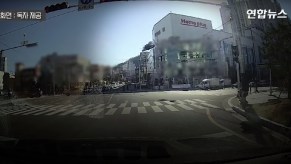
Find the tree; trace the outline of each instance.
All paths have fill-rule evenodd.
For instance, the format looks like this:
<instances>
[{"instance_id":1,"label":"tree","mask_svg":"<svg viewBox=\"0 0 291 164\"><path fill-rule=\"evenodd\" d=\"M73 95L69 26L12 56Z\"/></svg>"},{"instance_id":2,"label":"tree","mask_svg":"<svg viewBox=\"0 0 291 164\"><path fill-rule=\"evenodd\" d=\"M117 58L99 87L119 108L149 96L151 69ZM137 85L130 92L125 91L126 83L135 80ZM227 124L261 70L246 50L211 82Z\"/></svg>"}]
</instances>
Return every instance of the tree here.
<instances>
[{"instance_id":1,"label":"tree","mask_svg":"<svg viewBox=\"0 0 291 164\"><path fill-rule=\"evenodd\" d=\"M151 40L150 42L149 42L145 45L144 46L142 51L150 50L151 49L155 46Z\"/></svg>"},{"instance_id":2,"label":"tree","mask_svg":"<svg viewBox=\"0 0 291 164\"><path fill-rule=\"evenodd\" d=\"M264 55L268 61L268 67L272 69L276 66L276 70L284 74L288 82L288 87L287 85L288 93L288 98L291 99L291 55L291 50L290 46L291 40L291 26L290 21L282 21L275 25L271 25L269 29L268 29L264 32L263 41L263 49Z\"/></svg>"}]
</instances>

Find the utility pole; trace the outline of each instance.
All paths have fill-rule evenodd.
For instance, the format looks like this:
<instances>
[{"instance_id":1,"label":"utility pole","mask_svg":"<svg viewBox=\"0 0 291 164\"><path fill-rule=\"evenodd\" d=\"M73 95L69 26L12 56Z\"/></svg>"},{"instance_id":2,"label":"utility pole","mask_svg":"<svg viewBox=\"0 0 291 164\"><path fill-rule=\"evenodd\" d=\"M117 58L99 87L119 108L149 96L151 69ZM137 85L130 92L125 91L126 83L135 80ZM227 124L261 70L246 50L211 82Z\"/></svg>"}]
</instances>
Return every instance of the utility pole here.
<instances>
[{"instance_id":1,"label":"utility pole","mask_svg":"<svg viewBox=\"0 0 291 164\"><path fill-rule=\"evenodd\" d=\"M141 91L141 54L140 52L139 61L139 88Z\"/></svg>"}]
</instances>

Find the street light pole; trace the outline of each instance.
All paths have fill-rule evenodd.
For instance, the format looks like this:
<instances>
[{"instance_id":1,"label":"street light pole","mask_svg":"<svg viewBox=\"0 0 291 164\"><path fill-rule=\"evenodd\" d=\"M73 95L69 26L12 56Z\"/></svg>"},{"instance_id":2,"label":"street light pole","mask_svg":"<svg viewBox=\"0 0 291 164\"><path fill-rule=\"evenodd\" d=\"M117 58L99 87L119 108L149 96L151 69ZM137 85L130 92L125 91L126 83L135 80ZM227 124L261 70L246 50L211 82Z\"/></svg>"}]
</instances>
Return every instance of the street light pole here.
<instances>
[{"instance_id":1,"label":"street light pole","mask_svg":"<svg viewBox=\"0 0 291 164\"><path fill-rule=\"evenodd\" d=\"M39 44L36 42L34 43L26 43L19 46L12 47L5 49L0 50L0 64L2 64L2 60L3 61L2 59L4 50L5 51L6 51L19 48L22 47L27 47L28 48L37 46Z\"/></svg>"}]
</instances>

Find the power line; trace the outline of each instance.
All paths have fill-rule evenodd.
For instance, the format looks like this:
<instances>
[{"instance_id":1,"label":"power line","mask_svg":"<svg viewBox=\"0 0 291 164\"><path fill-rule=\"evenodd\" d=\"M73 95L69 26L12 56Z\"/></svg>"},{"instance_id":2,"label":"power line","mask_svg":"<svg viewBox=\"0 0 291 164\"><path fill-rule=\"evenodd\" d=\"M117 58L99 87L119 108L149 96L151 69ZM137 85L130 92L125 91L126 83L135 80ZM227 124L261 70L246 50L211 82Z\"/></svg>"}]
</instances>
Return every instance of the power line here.
<instances>
[{"instance_id":1,"label":"power line","mask_svg":"<svg viewBox=\"0 0 291 164\"><path fill-rule=\"evenodd\" d=\"M28 25L21 27L15 29L2 34L0 34L0 37L10 34L15 32L29 27L43 22L53 19L57 17L62 16L66 14L71 13L77 11L77 9L73 10L63 13L56 15L46 19L47 20L32 23Z\"/></svg>"},{"instance_id":2,"label":"power line","mask_svg":"<svg viewBox=\"0 0 291 164\"><path fill-rule=\"evenodd\" d=\"M1 41L0 42L1 44L8 48L10 46L5 43Z\"/></svg>"}]
</instances>

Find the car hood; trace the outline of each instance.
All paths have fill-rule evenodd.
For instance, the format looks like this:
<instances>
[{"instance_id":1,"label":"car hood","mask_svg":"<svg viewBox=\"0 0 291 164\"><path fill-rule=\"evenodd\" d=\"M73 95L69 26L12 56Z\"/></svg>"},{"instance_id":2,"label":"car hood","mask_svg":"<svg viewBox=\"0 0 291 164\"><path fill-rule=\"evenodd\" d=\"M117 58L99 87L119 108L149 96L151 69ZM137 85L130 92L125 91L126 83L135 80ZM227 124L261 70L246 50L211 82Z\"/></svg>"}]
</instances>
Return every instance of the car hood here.
<instances>
[{"instance_id":1,"label":"car hood","mask_svg":"<svg viewBox=\"0 0 291 164\"><path fill-rule=\"evenodd\" d=\"M267 155L285 152L290 152L290 148L286 147L282 148L283 147L265 147L257 145L246 144L242 147L237 146L237 143L231 141L226 139L201 138L167 139L147 137L126 137L118 138L114 137L108 138L103 138L65 139L19 139L2 137L0 140L0 154L1 154L12 159L35 159L35 160L63 158L64 159L82 159L105 160L114 159L118 161L123 160L130 160L134 159L139 160L148 160L159 163L164 162L175 161L179 163L198 162L223 162L241 160Z\"/></svg>"}]
</instances>

